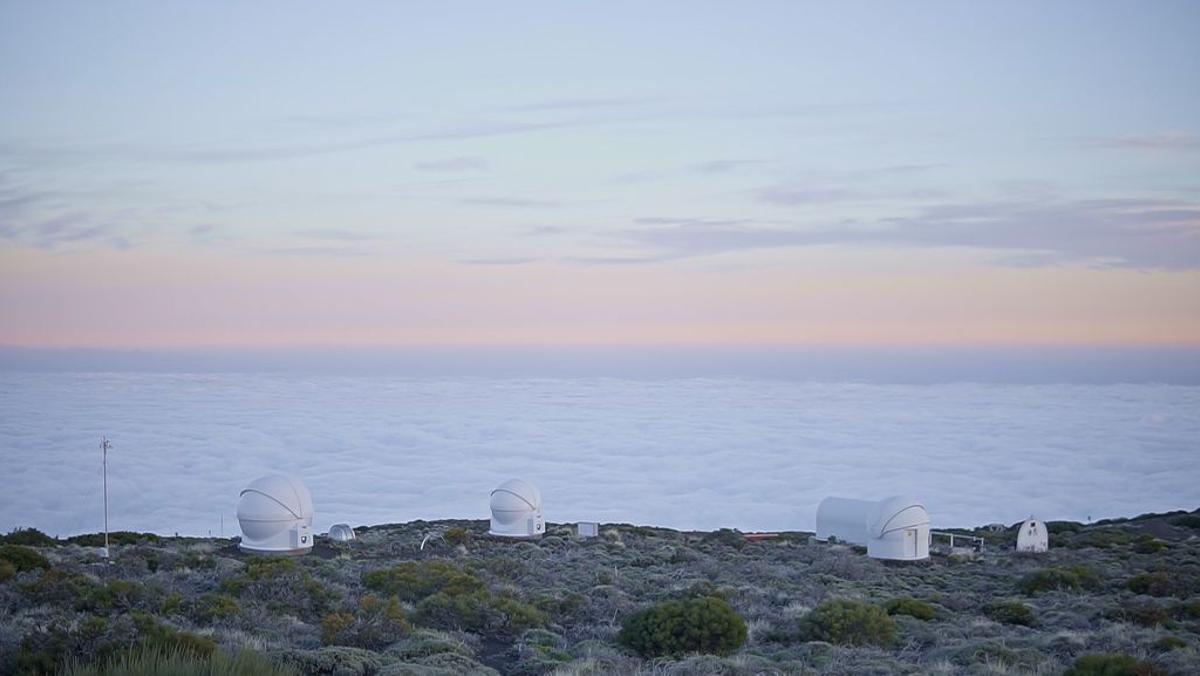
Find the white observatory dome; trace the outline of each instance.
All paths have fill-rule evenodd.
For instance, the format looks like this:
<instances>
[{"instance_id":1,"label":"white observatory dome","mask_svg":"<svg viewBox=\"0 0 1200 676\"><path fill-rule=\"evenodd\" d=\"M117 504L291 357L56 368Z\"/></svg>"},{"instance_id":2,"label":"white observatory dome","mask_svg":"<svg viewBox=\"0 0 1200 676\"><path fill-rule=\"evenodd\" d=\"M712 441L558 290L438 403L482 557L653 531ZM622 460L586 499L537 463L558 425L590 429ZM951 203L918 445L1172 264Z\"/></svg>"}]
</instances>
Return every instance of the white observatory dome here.
<instances>
[{"instance_id":1,"label":"white observatory dome","mask_svg":"<svg viewBox=\"0 0 1200 676\"><path fill-rule=\"evenodd\" d=\"M492 491L490 500L491 518L490 534L505 537L537 538L541 536L545 530L540 493L536 487L530 483L519 479L512 479L502 484Z\"/></svg>"},{"instance_id":2,"label":"white observatory dome","mask_svg":"<svg viewBox=\"0 0 1200 676\"><path fill-rule=\"evenodd\" d=\"M328 536L332 541L345 542L356 540L356 535L354 531L348 524L342 523L331 525Z\"/></svg>"},{"instance_id":3,"label":"white observatory dome","mask_svg":"<svg viewBox=\"0 0 1200 676\"><path fill-rule=\"evenodd\" d=\"M281 474L273 474L258 478L241 491L237 514L243 535L240 546L243 551L271 554L304 554L312 549L311 526L314 514L312 497L306 486L296 478Z\"/></svg>"}]
</instances>

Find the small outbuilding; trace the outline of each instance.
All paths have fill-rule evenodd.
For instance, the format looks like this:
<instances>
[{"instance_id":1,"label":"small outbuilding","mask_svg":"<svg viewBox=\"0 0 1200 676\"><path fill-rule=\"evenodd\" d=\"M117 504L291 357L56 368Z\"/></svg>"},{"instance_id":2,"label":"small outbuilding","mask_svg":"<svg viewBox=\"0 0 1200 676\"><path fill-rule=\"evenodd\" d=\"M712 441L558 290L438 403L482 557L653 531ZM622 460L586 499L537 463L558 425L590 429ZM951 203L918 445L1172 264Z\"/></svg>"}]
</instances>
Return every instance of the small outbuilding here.
<instances>
[{"instance_id":1,"label":"small outbuilding","mask_svg":"<svg viewBox=\"0 0 1200 676\"><path fill-rule=\"evenodd\" d=\"M306 486L297 478L281 474L272 474L258 478L241 491L237 511L237 515L242 533L240 548L244 551L260 554L293 555L306 554L311 551L313 544L311 527L314 513L312 497Z\"/></svg>"},{"instance_id":2,"label":"small outbuilding","mask_svg":"<svg viewBox=\"0 0 1200 676\"><path fill-rule=\"evenodd\" d=\"M866 546L870 557L894 560L923 560L929 557L930 519L927 511L921 501L901 496L893 496L877 501L830 497L822 501L818 507L816 539L827 541L831 539Z\"/></svg>"},{"instance_id":3,"label":"small outbuilding","mask_svg":"<svg viewBox=\"0 0 1200 676\"><path fill-rule=\"evenodd\" d=\"M521 479L512 479L505 482L491 492L490 503L491 512L490 535L514 538L539 538L545 533L545 522L543 516L541 494L534 485Z\"/></svg>"},{"instance_id":4,"label":"small outbuilding","mask_svg":"<svg viewBox=\"0 0 1200 676\"><path fill-rule=\"evenodd\" d=\"M1042 553L1048 551L1048 533L1044 523L1032 517L1023 522L1019 528L1017 536L1016 551L1021 552Z\"/></svg>"}]
</instances>

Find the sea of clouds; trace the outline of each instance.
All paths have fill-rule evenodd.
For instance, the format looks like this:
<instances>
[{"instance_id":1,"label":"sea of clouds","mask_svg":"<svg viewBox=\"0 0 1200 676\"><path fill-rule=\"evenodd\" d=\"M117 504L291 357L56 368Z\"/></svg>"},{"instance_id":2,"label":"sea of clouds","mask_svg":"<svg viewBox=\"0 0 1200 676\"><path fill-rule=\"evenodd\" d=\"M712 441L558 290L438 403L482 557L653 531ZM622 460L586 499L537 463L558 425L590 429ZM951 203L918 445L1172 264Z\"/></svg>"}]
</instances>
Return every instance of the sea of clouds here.
<instances>
[{"instance_id":1,"label":"sea of clouds","mask_svg":"<svg viewBox=\"0 0 1200 676\"><path fill-rule=\"evenodd\" d=\"M256 374L0 373L0 530L30 525L60 536L102 528L100 436L112 439L108 470L111 529L202 535L238 534L235 512L239 489L264 472L285 471L303 478L315 497L317 531L342 521L356 525L443 518L487 518L489 490L510 477L524 477L540 486L550 522L589 520L660 525L686 529L813 529L817 503L827 495L869 498L904 492L925 500L936 526L1011 523L1032 514L1047 519L1092 519L1200 507L1200 387L1156 384L1017 385L959 384L905 385L806 383L759 379L449 378L348 377Z\"/></svg>"}]
</instances>

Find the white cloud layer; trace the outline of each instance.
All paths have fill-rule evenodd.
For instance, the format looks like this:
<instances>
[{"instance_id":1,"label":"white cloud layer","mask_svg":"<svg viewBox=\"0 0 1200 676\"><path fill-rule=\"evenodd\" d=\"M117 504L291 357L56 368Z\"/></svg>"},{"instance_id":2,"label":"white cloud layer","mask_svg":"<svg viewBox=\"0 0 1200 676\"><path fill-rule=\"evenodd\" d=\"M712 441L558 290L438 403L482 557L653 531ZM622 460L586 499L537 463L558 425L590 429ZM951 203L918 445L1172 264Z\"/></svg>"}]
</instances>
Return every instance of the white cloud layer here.
<instances>
[{"instance_id":1,"label":"white cloud layer","mask_svg":"<svg viewBox=\"0 0 1200 676\"><path fill-rule=\"evenodd\" d=\"M704 379L641 381L609 379L414 379L285 375L7 374L0 377L0 529L31 525L56 534L97 531L102 526L99 437L107 433L114 444L108 464L112 529L217 535L223 514L225 535L236 534L235 506L239 489L260 474L281 469L303 477L313 492L320 531L338 521L365 524L450 517L486 519L489 489L515 475L539 484L550 521L620 521L685 528L812 529L818 501L828 495L869 497L901 492L924 498L938 527L1016 521L1032 513L1046 519L1118 516L1200 506L1200 387L1160 385L875 385Z\"/></svg>"}]
</instances>

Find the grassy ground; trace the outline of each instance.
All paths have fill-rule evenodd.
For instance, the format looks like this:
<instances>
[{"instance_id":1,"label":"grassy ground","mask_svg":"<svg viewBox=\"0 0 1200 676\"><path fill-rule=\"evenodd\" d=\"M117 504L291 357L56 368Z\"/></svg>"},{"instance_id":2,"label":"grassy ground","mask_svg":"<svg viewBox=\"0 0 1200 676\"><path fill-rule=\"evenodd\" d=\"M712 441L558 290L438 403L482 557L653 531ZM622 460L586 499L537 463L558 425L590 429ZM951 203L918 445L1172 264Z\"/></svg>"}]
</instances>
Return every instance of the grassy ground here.
<instances>
[{"instance_id":1,"label":"grassy ground","mask_svg":"<svg viewBox=\"0 0 1200 676\"><path fill-rule=\"evenodd\" d=\"M1086 654L1125 653L1142 662L1142 668L1169 674L1200 673L1200 514L1176 513L1094 524L1052 523L1052 550L1042 556L1014 554L1015 531L973 531L989 540L982 555L938 553L928 562L893 564L872 560L856 548L812 542L804 532L752 544L735 532L695 533L625 525L605 525L597 539L576 540L568 526L552 526L540 541L502 541L487 537L485 521L414 522L359 529L360 539L346 546L320 540L312 555L284 560L247 557L231 541L123 535L111 565L100 562L90 540L56 541L16 532L0 552L0 673L52 673L65 658L96 664L141 646L203 656L251 650L280 666L303 673L354 674L842 673L846 674L1061 673ZM644 660L615 642L625 618L657 601L714 595L726 598L750 629L745 645L726 657L690 654ZM820 603L845 599L864 601L890 610L892 626L878 645L811 641Z\"/></svg>"}]
</instances>

